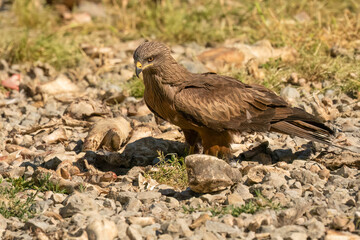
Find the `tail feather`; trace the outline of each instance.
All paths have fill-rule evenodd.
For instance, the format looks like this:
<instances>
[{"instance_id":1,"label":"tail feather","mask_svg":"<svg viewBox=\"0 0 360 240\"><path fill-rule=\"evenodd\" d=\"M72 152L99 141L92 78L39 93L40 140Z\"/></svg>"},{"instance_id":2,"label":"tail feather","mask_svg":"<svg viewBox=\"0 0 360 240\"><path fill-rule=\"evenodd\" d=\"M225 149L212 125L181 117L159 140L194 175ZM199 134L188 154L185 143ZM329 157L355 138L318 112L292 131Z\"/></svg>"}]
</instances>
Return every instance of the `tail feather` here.
<instances>
[{"instance_id":1,"label":"tail feather","mask_svg":"<svg viewBox=\"0 0 360 240\"><path fill-rule=\"evenodd\" d=\"M306 122L297 120L295 121L280 121L272 124L270 130L273 131L296 136L302 137L309 140L319 142L327 145L336 147L338 148L356 153L360 153L360 148L355 146L346 147L334 144L332 140L334 133L335 132L328 127L321 123L317 122Z\"/></svg>"},{"instance_id":2,"label":"tail feather","mask_svg":"<svg viewBox=\"0 0 360 240\"><path fill-rule=\"evenodd\" d=\"M280 121L271 125L271 131L274 131L291 135L297 136L329 145L332 145L330 137L334 134L332 130L328 131L328 127L323 128L318 122L315 126L310 123L301 121Z\"/></svg>"}]
</instances>

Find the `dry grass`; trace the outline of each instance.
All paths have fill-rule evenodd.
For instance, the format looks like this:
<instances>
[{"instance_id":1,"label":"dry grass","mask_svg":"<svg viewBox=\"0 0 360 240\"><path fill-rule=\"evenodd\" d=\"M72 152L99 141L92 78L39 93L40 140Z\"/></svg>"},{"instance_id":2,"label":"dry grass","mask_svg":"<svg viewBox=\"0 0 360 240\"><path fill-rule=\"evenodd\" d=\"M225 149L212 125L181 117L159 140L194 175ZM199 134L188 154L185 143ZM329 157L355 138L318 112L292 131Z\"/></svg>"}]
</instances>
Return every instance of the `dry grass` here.
<instances>
[{"instance_id":1,"label":"dry grass","mask_svg":"<svg viewBox=\"0 0 360 240\"><path fill-rule=\"evenodd\" d=\"M294 72L310 81L331 80L332 84L340 86L342 90L349 92L356 92L360 90L360 72L357 61L348 56L330 57L330 48L336 45L352 51L360 46L359 38L360 34L360 2L352 0L339 1L311 0L303 0L289 1L283 0L261 1L239 1L205 0L195 1L167 0L155 1L135 0L124 1L116 0L103 2L106 7L107 17L95 19L92 23L80 25L65 25L51 7L44 7L33 0L14 0L12 12L5 15L0 13L0 26L4 34L0 41L0 54L11 63L42 61L50 63L58 69L74 67L87 60L78 45L83 42L99 42L105 45L110 45L114 42L136 39L142 37L180 44L194 41L200 44L219 42L234 38L250 44L265 38L270 40L275 47L286 46L294 47L300 54L297 63L286 64L273 61L264 66L266 77L263 84L276 90L281 86L280 79L288 77L290 73ZM240 71L232 74L248 81L254 81ZM299 20L301 13L304 17Z\"/></svg>"}]
</instances>

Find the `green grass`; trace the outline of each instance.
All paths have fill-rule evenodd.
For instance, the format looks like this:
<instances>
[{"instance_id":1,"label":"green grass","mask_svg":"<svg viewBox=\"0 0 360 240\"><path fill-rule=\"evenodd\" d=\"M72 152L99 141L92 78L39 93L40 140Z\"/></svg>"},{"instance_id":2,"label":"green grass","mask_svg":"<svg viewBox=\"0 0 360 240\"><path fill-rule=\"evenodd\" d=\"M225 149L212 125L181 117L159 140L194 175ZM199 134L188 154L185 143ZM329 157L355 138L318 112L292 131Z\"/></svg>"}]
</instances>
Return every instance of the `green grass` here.
<instances>
[{"instance_id":1,"label":"green grass","mask_svg":"<svg viewBox=\"0 0 360 240\"><path fill-rule=\"evenodd\" d=\"M148 176L155 180L161 184L166 184L175 188L183 190L188 186L188 179L187 174L184 157L178 157L174 155L170 155L170 159L165 157L163 153L159 152L159 162L155 165L156 171L152 170L146 173L145 177Z\"/></svg>"},{"instance_id":2,"label":"green grass","mask_svg":"<svg viewBox=\"0 0 360 240\"><path fill-rule=\"evenodd\" d=\"M142 0L115 1L104 1L107 17L94 19L92 23L82 24L65 24L51 6L43 6L36 1L24 0L14 0L11 14L6 15L0 14L0 26L3 36L0 40L0 55L11 63L33 62L40 61L49 63L59 70L76 67L82 64L91 64L80 48L81 43L110 46L127 40L136 39L141 37L160 40L170 44L182 44L188 42L195 42L201 45L217 43L232 39L251 44L263 39L268 39L276 47L286 46L295 48L299 54L295 63L286 63L273 61L263 66L266 78L262 81L255 80L242 70L236 70L230 74L248 82L257 82L278 91L284 84L280 79L287 79L293 71L310 82L328 80L343 91L356 95L360 90L360 75L357 61L346 56L330 57L330 48L335 45L347 49L351 52L357 47L360 33L360 2L352 0L339 1L335 0L305 0L239 1L201 0L192 2L177 0L146 1ZM132 96L141 97L143 93L143 86L136 80L131 80L129 88ZM308 15L308 20L302 22L296 21L296 15L303 12Z\"/></svg>"},{"instance_id":3,"label":"green grass","mask_svg":"<svg viewBox=\"0 0 360 240\"><path fill-rule=\"evenodd\" d=\"M15 0L12 5L12 9L18 21L18 24L28 28L47 27L51 27L55 25L59 20L59 18L55 11L54 11L48 6L42 6L41 1L25 0Z\"/></svg>"},{"instance_id":4,"label":"green grass","mask_svg":"<svg viewBox=\"0 0 360 240\"><path fill-rule=\"evenodd\" d=\"M37 31L39 32L31 32L27 30L22 30L11 33L17 35L17 39L5 39L5 52L3 56L11 63L30 62L34 62L38 61L48 63L58 69L74 67L78 65L81 59L82 55L77 43L73 40L64 36L65 33L57 32L56 33Z\"/></svg>"},{"instance_id":5,"label":"green grass","mask_svg":"<svg viewBox=\"0 0 360 240\"><path fill-rule=\"evenodd\" d=\"M55 184L50 181L50 175L47 174L37 181L31 180L25 180L22 178L12 178L4 179L12 185L8 187L0 187L0 214L4 216L5 218L16 217L22 220L26 220L33 217L36 213L31 209L31 205L35 203L35 199L39 192L51 191L59 193L66 193L66 191L60 188L58 184ZM35 192L27 193L26 194L23 193L28 190L36 190ZM0 179L0 183L5 180Z\"/></svg>"},{"instance_id":6,"label":"green grass","mask_svg":"<svg viewBox=\"0 0 360 240\"><path fill-rule=\"evenodd\" d=\"M25 220L34 216L35 212L31 209L31 205L35 202L35 198L38 192L34 193L27 194L27 197L21 196L21 198L16 195L17 191L12 188L8 189L2 188L0 188L0 196L1 200L0 205L0 214L6 218L15 217L16 217L20 219Z\"/></svg>"},{"instance_id":7,"label":"green grass","mask_svg":"<svg viewBox=\"0 0 360 240\"><path fill-rule=\"evenodd\" d=\"M143 83L142 79L138 78L135 76L133 78L129 79L125 85L125 88L128 89L130 95L134 97L139 98L143 97L144 93L145 87Z\"/></svg>"},{"instance_id":8,"label":"green grass","mask_svg":"<svg viewBox=\"0 0 360 240\"><path fill-rule=\"evenodd\" d=\"M222 216L227 214L231 214L232 216L237 217L242 213L254 214L261 211L268 209L276 210L280 210L284 208L278 204L274 203L270 200L262 196L260 192L256 191L256 193L255 191L256 197L248 202L242 206L227 205L225 206L217 206L209 208L199 208L189 207L183 206L183 210L185 214L186 213L190 214L194 212L203 212L210 211L213 217L214 216Z\"/></svg>"}]
</instances>

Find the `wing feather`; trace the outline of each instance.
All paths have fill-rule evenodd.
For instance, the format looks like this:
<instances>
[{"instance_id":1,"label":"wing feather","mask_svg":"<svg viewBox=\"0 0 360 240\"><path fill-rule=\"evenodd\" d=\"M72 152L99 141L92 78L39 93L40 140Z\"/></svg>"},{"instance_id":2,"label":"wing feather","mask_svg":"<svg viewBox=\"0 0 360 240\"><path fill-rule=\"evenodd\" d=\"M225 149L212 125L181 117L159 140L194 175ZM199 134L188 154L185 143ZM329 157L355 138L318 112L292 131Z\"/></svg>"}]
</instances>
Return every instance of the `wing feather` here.
<instances>
[{"instance_id":1,"label":"wing feather","mask_svg":"<svg viewBox=\"0 0 360 240\"><path fill-rule=\"evenodd\" d=\"M186 82L180 89L175 96L174 107L180 113L187 119L201 126L205 126L218 131L228 130L241 131L247 130L260 131L266 131L270 129L270 125L276 113L275 107L289 109L287 103L274 93L259 85L247 85L240 82L235 79L229 77L212 74L202 75L194 75L191 82Z\"/></svg>"}]
</instances>

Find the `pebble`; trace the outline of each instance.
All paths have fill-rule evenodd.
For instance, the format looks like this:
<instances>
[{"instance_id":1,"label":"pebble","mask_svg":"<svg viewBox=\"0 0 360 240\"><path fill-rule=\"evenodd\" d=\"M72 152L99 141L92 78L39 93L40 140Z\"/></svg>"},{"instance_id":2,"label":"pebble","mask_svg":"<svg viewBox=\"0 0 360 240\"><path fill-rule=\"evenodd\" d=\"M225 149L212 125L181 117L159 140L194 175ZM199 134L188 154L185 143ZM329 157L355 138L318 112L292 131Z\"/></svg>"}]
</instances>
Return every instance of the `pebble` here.
<instances>
[{"instance_id":1,"label":"pebble","mask_svg":"<svg viewBox=\"0 0 360 240\"><path fill-rule=\"evenodd\" d=\"M300 94L297 90L297 89L290 86L287 86L281 90L280 95L281 97L285 98L288 102L293 103L297 103L300 98Z\"/></svg>"},{"instance_id":2,"label":"pebble","mask_svg":"<svg viewBox=\"0 0 360 240\"><path fill-rule=\"evenodd\" d=\"M60 211L61 216L65 218L70 217L77 213L81 213L86 215L90 215L96 213L98 209L98 205L96 204L95 200L91 198L90 199L88 195L81 193L75 193L71 195L70 195L66 198L64 202L64 206Z\"/></svg>"},{"instance_id":3,"label":"pebble","mask_svg":"<svg viewBox=\"0 0 360 240\"><path fill-rule=\"evenodd\" d=\"M144 239L142 237L141 230L141 226L137 225L133 224L135 225L131 225L127 228L126 232L128 237L132 240L140 240Z\"/></svg>"},{"instance_id":4,"label":"pebble","mask_svg":"<svg viewBox=\"0 0 360 240\"><path fill-rule=\"evenodd\" d=\"M244 200L241 196L241 195L235 192L236 193L229 194L227 197L227 202L225 202L229 205L233 205L239 207L245 205L245 201Z\"/></svg>"},{"instance_id":5,"label":"pebble","mask_svg":"<svg viewBox=\"0 0 360 240\"><path fill-rule=\"evenodd\" d=\"M86 230L89 240L103 240L101 239L107 240L111 240L115 238L118 234L118 231L115 223L112 221L105 219L96 219L91 222L86 226Z\"/></svg>"},{"instance_id":6,"label":"pebble","mask_svg":"<svg viewBox=\"0 0 360 240\"><path fill-rule=\"evenodd\" d=\"M142 226L140 227L144 227L150 225L155 224L155 221L153 217L129 217L129 219L128 219L131 224L136 224Z\"/></svg>"}]
</instances>

